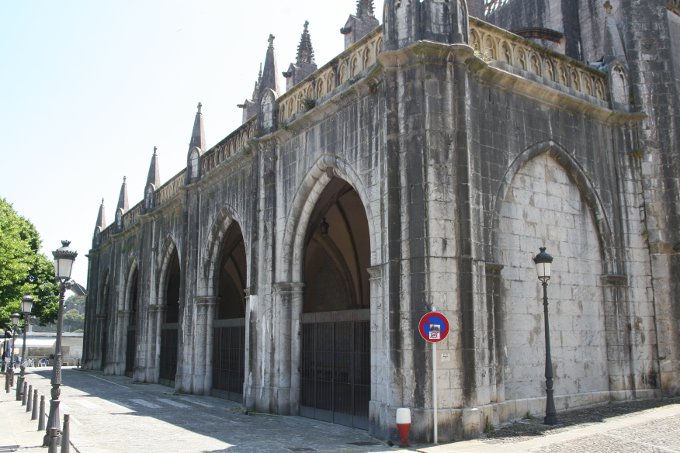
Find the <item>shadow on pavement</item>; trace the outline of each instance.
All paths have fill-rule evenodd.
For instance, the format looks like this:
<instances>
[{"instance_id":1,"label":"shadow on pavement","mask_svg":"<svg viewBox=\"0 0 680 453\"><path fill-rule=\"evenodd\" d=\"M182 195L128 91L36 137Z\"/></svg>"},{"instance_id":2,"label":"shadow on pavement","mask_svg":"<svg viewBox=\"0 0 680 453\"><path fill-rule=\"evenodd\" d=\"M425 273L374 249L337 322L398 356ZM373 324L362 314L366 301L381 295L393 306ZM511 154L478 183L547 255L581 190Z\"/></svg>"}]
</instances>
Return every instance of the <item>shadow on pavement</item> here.
<instances>
[{"instance_id":1,"label":"shadow on pavement","mask_svg":"<svg viewBox=\"0 0 680 453\"><path fill-rule=\"evenodd\" d=\"M76 390L76 394L69 396L68 392L62 391L62 403L84 412L80 406L104 406L108 403L116 404L100 409L103 416L119 420L115 425L137 427L146 421L125 419L124 417L150 417L177 426L182 430L173 430L168 436L178 435L175 431L186 430L227 443L228 450L203 449L199 451L257 452L276 451L389 451L391 447L372 437L365 431L296 416L282 416L245 412L239 403L214 397L185 394L176 394L173 388L157 384L133 383L131 378L116 376L104 376L101 372L75 369L63 369L63 385ZM36 369L33 373L47 379L51 379L51 370ZM97 401L88 403L88 397L96 397L106 401L102 404ZM163 442L172 442L171 438L163 438ZM90 419L88 425L94 422Z\"/></svg>"},{"instance_id":2,"label":"shadow on pavement","mask_svg":"<svg viewBox=\"0 0 680 453\"><path fill-rule=\"evenodd\" d=\"M544 425L542 416L523 419L485 433L484 437L490 439L515 438L524 437L529 438L553 433L561 429L580 424L597 423L603 422L607 419L663 406L680 403L680 396L671 398L660 398L648 400L640 400L620 402L612 402L599 406L558 412L559 424L554 426Z\"/></svg>"}]
</instances>

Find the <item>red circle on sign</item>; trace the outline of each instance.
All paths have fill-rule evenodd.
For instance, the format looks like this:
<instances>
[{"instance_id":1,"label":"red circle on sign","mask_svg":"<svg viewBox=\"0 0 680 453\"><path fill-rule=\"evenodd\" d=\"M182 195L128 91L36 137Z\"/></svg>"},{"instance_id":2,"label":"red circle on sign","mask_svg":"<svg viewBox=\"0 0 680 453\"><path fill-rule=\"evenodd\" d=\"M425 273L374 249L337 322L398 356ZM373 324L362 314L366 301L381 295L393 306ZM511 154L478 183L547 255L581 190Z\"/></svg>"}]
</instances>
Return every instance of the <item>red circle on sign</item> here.
<instances>
[{"instance_id":1,"label":"red circle on sign","mask_svg":"<svg viewBox=\"0 0 680 453\"><path fill-rule=\"evenodd\" d=\"M449 323L446 317L442 314L438 312L431 312L424 315L419 322L419 331L421 335L426 341L434 343L445 339L449 332Z\"/></svg>"}]
</instances>

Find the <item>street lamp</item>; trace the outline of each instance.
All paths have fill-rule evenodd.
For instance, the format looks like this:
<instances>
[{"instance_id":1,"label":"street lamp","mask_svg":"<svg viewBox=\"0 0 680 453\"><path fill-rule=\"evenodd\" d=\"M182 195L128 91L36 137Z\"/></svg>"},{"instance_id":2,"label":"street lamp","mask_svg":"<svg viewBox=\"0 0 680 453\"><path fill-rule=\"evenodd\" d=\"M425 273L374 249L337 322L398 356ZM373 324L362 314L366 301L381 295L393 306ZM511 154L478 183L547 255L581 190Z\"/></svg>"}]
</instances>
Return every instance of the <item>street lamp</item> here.
<instances>
[{"instance_id":1,"label":"street lamp","mask_svg":"<svg viewBox=\"0 0 680 453\"><path fill-rule=\"evenodd\" d=\"M549 425L557 425L558 421L554 402L553 377L550 342L548 308L547 287L547 283L551 276L551 264L554 258L547 253L545 247L540 247L540 253L533 258L536 268L538 278L541 282L543 287L543 297L545 330L546 356L545 370L546 386L546 394L547 398L546 405L546 414L544 420L544 424Z\"/></svg>"},{"instance_id":2,"label":"street lamp","mask_svg":"<svg viewBox=\"0 0 680 453\"><path fill-rule=\"evenodd\" d=\"M17 401L22 399L23 395L23 383L25 374L26 354L26 340L27 330L30 323L30 315L33 304L33 298L28 294L22 297L21 306L24 320L23 335L23 340L21 356L20 374L17 380L16 397Z\"/></svg>"},{"instance_id":3,"label":"street lamp","mask_svg":"<svg viewBox=\"0 0 680 453\"><path fill-rule=\"evenodd\" d=\"M11 316L12 330L12 345L10 351L10 358L9 367L6 374L6 393L10 393L10 387L14 385L14 351L16 335L16 331L19 320L20 315L17 313L13 313Z\"/></svg>"},{"instance_id":4,"label":"street lamp","mask_svg":"<svg viewBox=\"0 0 680 453\"><path fill-rule=\"evenodd\" d=\"M60 420L59 412L61 377L62 354L61 351L63 320L63 309L66 284L70 279L73 264L78 253L69 247L70 241L63 240L62 247L53 252L55 272L58 281L60 285L59 303L57 325L57 335L55 349L55 356L53 368L50 408L46 432L42 446L49 446L49 452L56 451L57 446L60 442L59 422Z\"/></svg>"}]
</instances>

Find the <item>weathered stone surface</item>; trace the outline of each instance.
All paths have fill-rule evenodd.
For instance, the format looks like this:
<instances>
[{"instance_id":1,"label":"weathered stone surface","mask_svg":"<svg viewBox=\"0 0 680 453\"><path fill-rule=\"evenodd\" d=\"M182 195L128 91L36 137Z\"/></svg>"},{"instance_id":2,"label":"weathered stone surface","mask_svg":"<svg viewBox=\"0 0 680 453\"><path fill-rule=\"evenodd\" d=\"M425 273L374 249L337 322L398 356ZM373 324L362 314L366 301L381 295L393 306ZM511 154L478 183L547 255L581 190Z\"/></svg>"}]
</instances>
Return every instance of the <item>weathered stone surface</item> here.
<instances>
[{"instance_id":1,"label":"weathered stone surface","mask_svg":"<svg viewBox=\"0 0 680 453\"><path fill-rule=\"evenodd\" d=\"M439 440L459 439L483 430L486 420L496 423L543 411L545 402L542 294L531 259L542 245L556 258L548 288L557 409L678 391L680 371L680 306L675 301L680 279L678 194L678 56L676 12L657 3L617 2L612 13L625 41L626 62L609 55L596 70L474 19L467 23L466 2L385 1L385 34L377 28L281 97L272 90L270 104L211 150L201 150L189 179L183 173L153 192L153 203L135 206L121 216L119 227L97 225L90 262L84 366L115 374L125 373L129 322L135 318L134 379L157 383L164 358L162 342L170 260L176 252L180 262L177 370L174 385L182 393L210 393L213 389L214 334L225 236L232 224L239 225L245 249L243 403L247 409L297 415L306 388L303 325L309 322L304 288L318 288L319 282L306 281L305 255L310 240L326 241L321 214L330 203L326 189L343 180L359 200L349 211L364 210L366 226L356 238L334 236L338 245L366 250L370 261L360 273L348 267L346 281L357 286L364 269L368 283L370 350L370 397L367 406L369 432L383 438L393 436L396 408L411 407L414 439L432 439L432 351L416 332L420 316L434 308L448 316L453 332L437 346ZM589 15L589 5L564 15L563 2L543 1L533 12L510 0L489 18L511 26L553 28L565 33L567 55L599 56L606 12Z\"/></svg>"}]
</instances>

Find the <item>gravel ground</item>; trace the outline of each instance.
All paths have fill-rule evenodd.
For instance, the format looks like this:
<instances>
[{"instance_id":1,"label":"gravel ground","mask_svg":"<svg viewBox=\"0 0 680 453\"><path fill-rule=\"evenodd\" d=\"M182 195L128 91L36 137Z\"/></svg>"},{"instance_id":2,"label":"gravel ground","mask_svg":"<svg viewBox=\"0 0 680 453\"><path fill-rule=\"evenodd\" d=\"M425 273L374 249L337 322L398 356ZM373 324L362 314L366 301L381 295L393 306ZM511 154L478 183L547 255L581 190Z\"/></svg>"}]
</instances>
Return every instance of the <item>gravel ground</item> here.
<instances>
[{"instance_id":1,"label":"gravel ground","mask_svg":"<svg viewBox=\"0 0 680 453\"><path fill-rule=\"evenodd\" d=\"M552 434L564 431L573 426L601 422L606 419L619 416L623 416L637 412L672 404L680 404L680 396L671 398L662 398L647 400L640 400L621 402L611 402L605 405L588 408L558 412L559 425L551 426L543 425L543 417L526 418L516 422L496 428L492 431L485 434L480 440L490 443L516 442L530 439L547 434Z\"/></svg>"}]
</instances>

